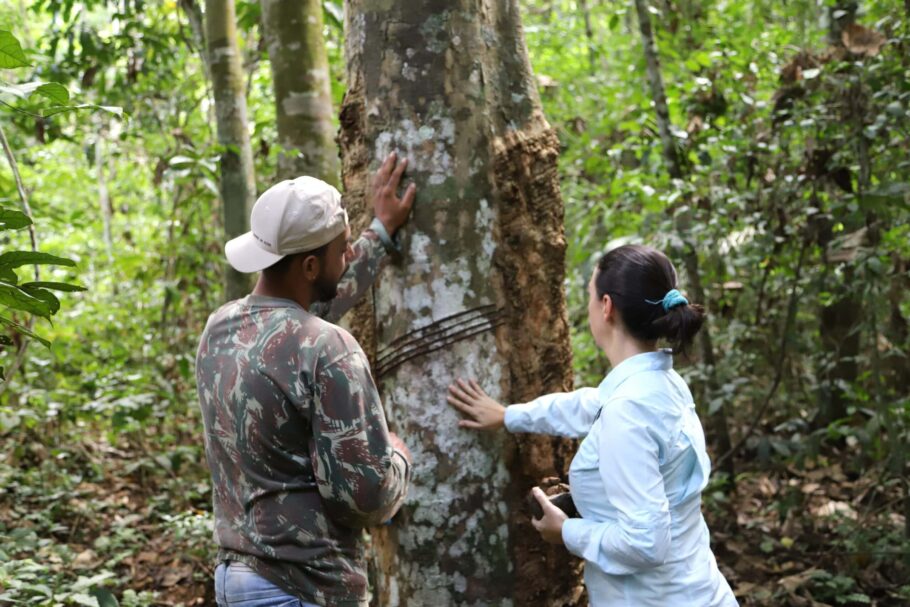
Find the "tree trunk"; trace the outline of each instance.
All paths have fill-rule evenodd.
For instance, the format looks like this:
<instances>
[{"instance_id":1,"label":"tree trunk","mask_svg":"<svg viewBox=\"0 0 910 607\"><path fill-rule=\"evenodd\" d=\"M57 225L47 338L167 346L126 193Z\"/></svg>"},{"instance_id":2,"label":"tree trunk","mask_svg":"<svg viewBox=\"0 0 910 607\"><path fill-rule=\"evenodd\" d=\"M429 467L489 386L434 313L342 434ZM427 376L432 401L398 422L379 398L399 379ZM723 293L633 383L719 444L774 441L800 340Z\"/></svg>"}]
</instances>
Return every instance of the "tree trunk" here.
<instances>
[{"instance_id":1,"label":"tree trunk","mask_svg":"<svg viewBox=\"0 0 910 607\"><path fill-rule=\"evenodd\" d=\"M479 434L457 428L458 414L445 403L446 386L457 377L475 377L493 397L512 404L571 387L571 355L563 289L566 244L557 169L558 139L542 115L525 48L517 1L431 0L418 6L404 1L347 0L346 7L348 90L342 109L343 178L350 208L363 214L363 193L369 171L393 149L409 159L408 176L418 184L418 198L403 241L403 262L386 270L375 292L375 318L366 322L376 348L373 371L382 392L390 425L403 436L415 455L412 486L406 505L392 523L374 532L375 605L581 605L580 561L542 541L532 527L522 502L529 489L545 476L565 475L574 444L568 440L547 437Z\"/></svg>"},{"instance_id":2,"label":"tree trunk","mask_svg":"<svg viewBox=\"0 0 910 607\"><path fill-rule=\"evenodd\" d=\"M672 134L668 105L660 69L660 65L646 0L635 0L648 74L665 161L669 173L673 179L683 179L685 171ZM688 211L677 218L677 229L686 244L682 253L687 275L694 300L702 304L707 303L701 280L698 256L690 237ZM699 335L698 341L699 355L707 371L707 388L700 411L708 411L704 406L720 393L715 369L716 362L710 332L710 323L706 321ZM722 402L716 412L707 419L719 453L727 454L732 447L726 413L726 403ZM733 457L724 460L723 470L731 484L735 476Z\"/></svg>"},{"instance_id":3,"label":"tree trunk","mask_svg":"<svg viewBox=\"0 0 910 607\"><path fill-rule=\"evenodd\" d=\"M318 0L262 0L262 25L272 69L279 143L282 151L279 157L279 178L291 178L301 175L313 176L338 186L339 161L332 118L334 111L332 105L328 59L323 38L322 3Z\"/></svg>"},{"instance_id":4,"label":"tree trunk","mask_svg":"<svg viewBox=\"0 0 910 607\"><path fill-rule=\"evenodd\" d=\"M222 200L225 237L229 239L248 231L250 213L256 194L253 159L247 122L247 114L243 72L241 66L236 32L234 0L206 0L206 28L209 64L215 101L218 140L222 150L220 160L220 191ZM231 300L247 295L250 287L249 277L227 266L225 280L226 299Z\"/></svg>"}]
</instances>

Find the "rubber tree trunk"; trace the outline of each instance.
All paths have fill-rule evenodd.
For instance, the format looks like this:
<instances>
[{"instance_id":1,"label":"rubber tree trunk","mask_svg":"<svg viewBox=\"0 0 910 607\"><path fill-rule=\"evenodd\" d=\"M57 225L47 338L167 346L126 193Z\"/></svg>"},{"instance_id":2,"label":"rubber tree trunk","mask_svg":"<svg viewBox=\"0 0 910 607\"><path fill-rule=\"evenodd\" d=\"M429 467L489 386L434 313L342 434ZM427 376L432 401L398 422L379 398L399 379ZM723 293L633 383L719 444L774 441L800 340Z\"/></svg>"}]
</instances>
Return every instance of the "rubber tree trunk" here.
<instances>
[{"instance_id":1,"label":"rubber tree trunk","mask_svg":"<svg viewBox=\"0 0 910 607\"><path fill-rule=\"evenodd\" d=\"M331 99L329 66L323 35L322 3L318 0L262 0L262 25L272 69L279 145L283 148L278 161L280 178L291 178L301 175L315 176L334 185L339 185L339 159L332 119L334 112Z\"/></svg>"},{"instance_id":2,"label":"rubber tree trunk","mask_svg":"<svg viewBox=\"0 0 910 607\"><path fill-rule=\"evenodd\" d=\"M418 4L401 0L348 0L345 11L348 89L341 113L343 176L348 205L363 212L363 190L371 170L392 150L409 158L408 176L418 184L417 201L403 240L402 262L387 269L374 293L375 315L354 323L356 332L375 347L373 372L381 389L391 428L401 434L414 452L413 482L406 505L391 524L373 532L375 605L581 605L580 562L565 551L545 545L531 526L523 502L528 490L545 476L564 476L574 444L561 438L476 433L457 428L458 415L445 402L446 387L457 377L474 377L495 398L508 403L523 402L542 394L571 388L571 355L563 289L566 244L557 169L558 139L543 117L528 60L516 0L432 0Z\"/></svg>"},{"instance_id":3,"label":"rubber tree trunk","mask_svg":"<svg viewBox=\"0 0 910 607\"><path fill-rule=\"evenodd\" d=\"M672 178L682 180L685 176L685 168L677 150L672 133L670 115L660 68L660 64L646 0L635 0L647 69L665 163ZM695 301L703 304L707 302L702 284L698 257L691 239L688 215L684 215L677 220L677 228L686 244L682 254L687 275ZM698 348L701 359L707 370L706 402L720 393L715 368L716 361L710 334L710 325L707 321L698 336ZM730 438L725 403L721 403L720 407L707 421L720 454L726 454L731 450L732 442ZM730 484L736 479L733 458L726 458L723 469ZM699 409L704 412L707 408L703 406Z\"/></svg>"},{"instance_id":4,"label":"rubber tree trunk","mask_svg":"<svg viewBox=\"0 0 910 607\"><path fill-rule=\"evenodd\" d=\"M206 12L205 16L209 66L215 102L218 140L222 150L220 158L220 190L222 202L225 237L229 239L248 231L250 213L256 194L253 159L247 122L244 74L241 65L236 33L234 0L205 0ZM225 280L226 299L231 300L247 295L250 286L249 277L227 266Z\"/></svg>"}]
</instances>

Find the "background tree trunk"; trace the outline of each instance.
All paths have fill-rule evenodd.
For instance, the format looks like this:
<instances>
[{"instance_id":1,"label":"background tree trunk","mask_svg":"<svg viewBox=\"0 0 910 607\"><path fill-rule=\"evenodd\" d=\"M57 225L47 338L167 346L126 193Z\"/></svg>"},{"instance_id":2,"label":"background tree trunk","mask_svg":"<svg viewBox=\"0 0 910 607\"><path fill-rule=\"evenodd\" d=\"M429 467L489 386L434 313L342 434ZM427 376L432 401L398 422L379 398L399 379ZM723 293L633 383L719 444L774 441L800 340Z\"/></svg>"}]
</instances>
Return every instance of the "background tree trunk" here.
<instances>
[{"instance_id":1,"label":"background tree trunk","mask_svg":"<svg viewBox=\"0 0 910 607\"><path fill-rule=\"evenodd\" d=\"M831 355L823 362L819 373L818 408L812 423L814 428L824 428L834 421L847 416L850 396L846 388L856 380L859 369L857 358L860 352L863 305L855 290L855 284L853 262L848 262L841 270L843 277L838 277L837 262L832 262L825 253L825 287L835 295L828 305L822 306L820 313L820 335L823 351ZM842 35L844 29L855 22L858 3L850 0L837 2L828 7L829 27L829 42L836 46L843 46ZM868 186L868 155L864 161L862 152L856 154L860 167L857 183L859 189L858 196L861 203L862 193ZM861 123L855 131L858 147L864 148L862 123L863 117L860 112L850 118ZM844 221L848 233L856 231L863 225L845 216ZM835 237L830 228L824 238L826 244ZM846 92L844 100L848 106L854 102Z\"/></svg>"},{"instance_id":2,"label":"background tree trunk","mask_svg":"<svg viewBox=\"0 0 910 607\"><path fill-rule=\"evenodd\" d=\"M526 401L541 394L571 388L571 355L563 290L565 241L557 168L558 140L542 115L525 48L517 1L431 0L418 6L403 0L379 3L368 0L347 0L346 46L349 88L342 109L343 180L350 206L364 214L363 193L369 171L393 149L410 158L409 175L419 186L414 212L404 235L404 263L387 269L375 292L375 318L353 323L359 335L365 327L375 348L374 368L392 428L403 435L415 455L413 482L406 506L390 525L374 532L376 605L581 605L580 561L540 540L522 503L529 489L547 475L565 476L573 444L563 439L468 432L457 427L458 415L445 403L446 386L457 377L475 377L493 397L509 403Z\"/></svg>"},{"instance_id":3,"label":"background tree trunk","mask_svg":"<svg viewBox=\"0 0 910 607\"><path fill-rule=\"evenodd\" d=\"M672 124L660 69L660 64L646 0L635 0L647 69L665 161L669 173L673 179L682 179L686 173L671 131ZM682 214L677 220L678 231L685 244L682 254L690 288L695 301L706 306L707 300L701 280L698 256L689 233L689 219L687 214ZM707 388L703 392L699 410L705 415L709 410L707 406L719 393L715 369L716 362L710 332L710 322L706 322L698 335L698 347L700 358L707 371ZM720 455L728 453L732 447L724 402L707 421ZM727 474L728 482L733 483L735 476L733 458L725 458L722 470Z\"/></svg>"},{"instance_id":4,"label":"background tree trunk","mask_svg":"<svg viewBox=\"0 0 910 607\"><path fill-rule=\"evenodd\" d=\"M253 159L247 122L247 113L243 74L236 34L234 0L206 0L206 28L209 64L215 101L218 140L222 148L220 163L221 177L220 182L225 235L228 240L249 230L249 214L256 195ZM237 272L228 266L226 270L225 283L226 299L231 300L246 295L250 288L249 276Z\"/></svg>"},{"instance_id":5,"label":"background tree trunk","mask_svg":"<svg viewBox=\"0 0 910 607\"><path fill-rule=\"evenodd\" d=\"M338 186L339 161L332 118L334 112L331 99L329 66L323 36L323 9L320 0L262 0L262 25L271 64L275 96L278 136L282 151L279 157L279 178L292 178L299 175L314 176Z\"/></svg>"}]
</instances>

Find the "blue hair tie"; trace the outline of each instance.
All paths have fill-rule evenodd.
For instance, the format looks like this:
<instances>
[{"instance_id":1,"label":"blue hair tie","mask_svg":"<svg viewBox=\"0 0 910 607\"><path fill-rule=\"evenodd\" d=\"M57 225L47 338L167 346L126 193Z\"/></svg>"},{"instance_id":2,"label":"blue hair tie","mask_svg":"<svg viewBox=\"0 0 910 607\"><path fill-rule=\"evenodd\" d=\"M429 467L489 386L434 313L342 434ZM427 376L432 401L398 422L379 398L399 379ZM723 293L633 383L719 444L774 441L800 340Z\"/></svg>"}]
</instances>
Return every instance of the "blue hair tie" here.
<instances>
[{"instance_id":1,"label":"blue hair tie","mask_svg":"<svg viewBox=\"0 0 910 607\"><path fill-rule=\"evenodd\" d=\"M676 289L672 289L667 292L663 299L655 301L649 300L644 300L648 303L654 305L661 304L665 312L669 312L670 309L680 306L689 304L689 300Z\"/></svg>"}]
</instances>

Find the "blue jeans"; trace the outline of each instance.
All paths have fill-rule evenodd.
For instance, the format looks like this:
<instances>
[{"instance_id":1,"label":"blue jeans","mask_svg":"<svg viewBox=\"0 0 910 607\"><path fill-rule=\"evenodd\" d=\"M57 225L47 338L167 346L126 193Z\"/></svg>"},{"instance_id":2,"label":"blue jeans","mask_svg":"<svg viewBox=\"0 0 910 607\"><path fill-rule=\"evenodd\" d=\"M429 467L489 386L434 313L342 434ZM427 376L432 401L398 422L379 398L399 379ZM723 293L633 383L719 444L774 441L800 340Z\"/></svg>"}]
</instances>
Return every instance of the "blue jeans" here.
<instances>
[{"instance_id":1,"label":"blue jeans","mask_svg":"<svg viewBox=\"0 0 910 607\"><path fill-rule=\"evenodd\" d=\"M220 563L215 570L215 582L216 600L219 607L320 607L314 604L305 602L287 593L277 586L257 574L245 564L238 562Z\"/></svg>"}]
</instances>

